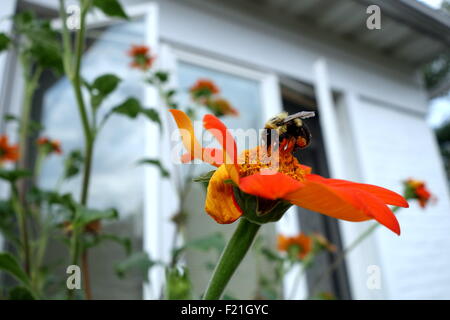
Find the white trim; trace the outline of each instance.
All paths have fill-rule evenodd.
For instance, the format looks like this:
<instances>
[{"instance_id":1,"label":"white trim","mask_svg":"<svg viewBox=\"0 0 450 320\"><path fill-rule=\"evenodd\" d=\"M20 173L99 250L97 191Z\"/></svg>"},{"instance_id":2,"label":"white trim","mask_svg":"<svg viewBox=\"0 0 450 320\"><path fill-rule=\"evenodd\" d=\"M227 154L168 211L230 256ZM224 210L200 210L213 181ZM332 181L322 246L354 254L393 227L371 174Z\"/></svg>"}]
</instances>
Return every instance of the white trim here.
<instances>
[{"instance_id":1,"label":"white trim","mask_svg":"<svg viewBox=\"0 0 450 320\"><path fill-rule=\"evenodd\" d=\"M315 80L315 84L314 82L318 110L320 114L319 120L324 138L324 145L327 156L328 154L327 160L331 176L335 178L344 178L344 167L342 163L342 159L341 152L338 125L337 117L333 99L333 94L329 82L328 76L327 63L325 58L318 58L313 66Z\"/></svg>"},{"instance_id":2,"label":"white trim","mask_svg":"<svg viewBox=\"0 0 450 320\"><path fill-rule=\"evenodd\" d=\"M159 186L161 179L159 170L153 166L145 166L143 229L143 250L148 253L151 259L160 260L164 255L161 249L160 240L164 235L163 221L159 218L158 214L161 207L160 201L161 193ZM158 19L158 6L154 3L150 3L143 6L139 6L139 10L144 10L146 35L145 36L145 44L149 46L155 54L158 54L158 28L159 24ZM160 157L160 130L157 124L147 121L145 125L146 136L145 157L156 159ZM149 272L148 278L150 282L143 285L143 299L158 299L163 286L164 276L164 271L159 268L152 268ZM145 91L144 105L149 106L157 106L160 113L163 111L159 103L159 98L157 89L150 85Z\"/></svg>"},{"instance_id":3,"label":"white trim","mask_svg":"<svg viewBox=\"0 0 450 320\"><path fill-rule=\"evenodd\" d=\"M217 58L209 57L207 53L203 54L194 53L182 48L178 47L175 45L170 45L173 53L177 60L183 61L189 63L226 73L241 77L247 78L258 81L263 81L267 79L270 75L267 73L246 67L240 66L234 63L224 61ZM169 46L168 44L165 45Z\"/></svg>"},{"instance_id":4,"label":"white trim","mask_svg":"<svg viewBox=\"0 0 450 320\"><path fill-rule=\"evenodd\" d=\"M4 93L5 82L7 82L10 75L5 72L7 69L7 60L9 51L5 51L0 54L0 95ZM2 2L2 14L3 18L6 16L10 16L14 15L16 7L16 0L7 0ZM8 19L7 21L3 20L0 24L0 32L9 32L12 28L12 22ZM9 186L3 182L0 185L0 194L2 198L6 197L9 192ZM4 250L3 249L4 243L4 238L0 233L0 251ZM4 116L6 106L2 105L0 111L0 116ZM0 102L3 101L4 97L0 97Z\"/></svg>"},{"instance_id":5,"label":"white trim","mask_svg":"<svg viewBox=\"0 0 450 320\"><path fill-rule=\"evenodd\" d=\"M384 285L378 290L368 290L366 283L367 279L367 273L368 261L379 261L378 246L375 237L372 236L367 239L350 253L346 258L349 281L354 299L382 299L386 297L386 289ZM360 135L356 134L362 131L357 121L361 112L359 96L354 91L344 91L342 107L344 108L347 128L351 137L354 151L354 156L358 165L356 176L352 177L356 181L367 181L369 173L368 163L364 161L362 152L364 142ZM346 246L353 242L368 226L368 223L373 223L372 221L365 223L354 223L339 221L343 242Z\"/></svg>"}]
</instances>

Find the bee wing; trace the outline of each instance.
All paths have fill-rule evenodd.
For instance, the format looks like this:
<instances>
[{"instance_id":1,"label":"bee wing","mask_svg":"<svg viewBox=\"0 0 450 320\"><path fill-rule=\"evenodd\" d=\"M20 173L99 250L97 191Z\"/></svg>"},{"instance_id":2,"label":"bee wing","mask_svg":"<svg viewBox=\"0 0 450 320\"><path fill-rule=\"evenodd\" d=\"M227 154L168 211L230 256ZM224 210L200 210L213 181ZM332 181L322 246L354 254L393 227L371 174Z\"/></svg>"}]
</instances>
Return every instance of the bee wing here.
<instances>
[{"instance_id":1,"label":"bee wing","mask_svg":"<svg viewBox=\"0 0 450 320\"><path fill-rule=\"evenodd\" d=\"M315 112L309 111L303 111L290 115L283 120L283 123L286 123L292 120L297 118L304 119L310 118L315 116Z\"/></svg>"}]
</instances>

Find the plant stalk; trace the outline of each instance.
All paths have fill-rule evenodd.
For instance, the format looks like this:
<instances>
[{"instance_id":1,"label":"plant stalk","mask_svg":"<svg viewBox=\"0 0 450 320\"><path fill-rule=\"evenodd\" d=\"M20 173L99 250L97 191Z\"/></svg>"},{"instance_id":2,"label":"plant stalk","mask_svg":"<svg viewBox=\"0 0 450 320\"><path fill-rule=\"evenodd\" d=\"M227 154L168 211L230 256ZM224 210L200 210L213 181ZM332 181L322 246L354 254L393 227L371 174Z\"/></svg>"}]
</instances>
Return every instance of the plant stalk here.
<instances>
[{"instance_id":1,"label":"plant stalk","mask_svg":"<svg viewBox=\"0 0 450 320\"><path fill-rule=\"evenodd\" d=\"M88 195L91 172L94 141L94 136L93 131L90 125L86 107L82 93L81 64L84 47L86 24L86 16L90 6L90 1L85 0L81 0L80 27L76 35L75 48L74 64L72 69L72 61L70 39L69 31L63 22L63 32L64 64L66 73L70 80L73 88L82 125L85 142L84 148L85 152L85 159L82 182L82 186L80 200L81 205L85 206L88 201ZM85 296L89 301L92 297L90 286L88 256L84 249L81 254L82 262L81 268L83 275ZM73 255L73 264L78 264L79 252L79 236L78 232L73 232L72 237L72 242L75 247L76 251ZM66 17L65 10L64 1L60 0L60 13L64 22Z\"/></svg>"},{"instance_id":2,"label":"plant stalk","mask_svg":"<svg viewBox=\"0 0 450 320\"><path fill-rule=\"evenodd\" d=\"M202 300L218 300L222 295L228 283L245 256L251 246L256 235L261 225L255 224L242 217L233 235L229 241L222 254L212 276L205 294Z\"/></svg>"},{"instance_id":3,"label":"plant stalk","mask_svg":"<svg viewBox=\"0 0 450 320\"><path fill-rule=\"evenodd\" d=\"M24 260L24 268L27 274L30 275L31 268L30 263L31 261L30 256L30 252L28 231L26 219L26 214L24 209L20 201L19 191L13 182L11 185L12 195L12 200L13 206L18 216L20 238L21 238L22 255Z\"/></svg>"}]
</instances>

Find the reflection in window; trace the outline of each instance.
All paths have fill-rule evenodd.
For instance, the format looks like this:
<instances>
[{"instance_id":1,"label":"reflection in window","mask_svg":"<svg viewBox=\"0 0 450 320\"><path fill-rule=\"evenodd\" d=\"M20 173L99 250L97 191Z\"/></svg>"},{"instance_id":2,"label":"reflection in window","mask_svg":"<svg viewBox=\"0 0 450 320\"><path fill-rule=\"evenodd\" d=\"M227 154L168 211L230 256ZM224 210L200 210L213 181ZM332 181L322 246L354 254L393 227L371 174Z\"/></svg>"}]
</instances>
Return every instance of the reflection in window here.
<instances>
[{"instance_id":1,"label":"reflection in window","mask_svg":"<svg viewBox=\"0 0 450 320\"><path fill-rule=\"evenodd\" d=\"M178 83L180 91L180 105L184 106L188 105L193 106L193 102L189 98L189 89L199 78L211 79L221 90L220 94L229 101L240 112L238 117L228 116L221 118L228 128L235 129L255 129L260 127L261 121L261 102L260 83L254 80L183 62L179 62L178 67ZM236 225L220 225L207 216L204 210L205 190L200 184L194 183L191 188L182 210L188 217L185 237L187 241L205 237L214 233L220 232L224 234L225 239L229 238ZM230 297L241 299L254 299L257 272L267 272L267 266L263 264L256 265L253 255L248 255L243 264L239 267L239 271L232 280L225 294ZM190 250L186 259L194 289L194 297L199 297L206 286L214 265L217 261L218 255L214 250L207 252ZM178 165L185 177L189 171L194 171L193 175L198 175L214 169L207 164ZM273 239L274 232L273 226L269 226L261 231L265 234L266 239ZM195 107L196 117L199 121L207 112L206 108L200 109ZM243 150L246 146L238 143L238 149Z\"/></svg>"},{"instance_id":2,"label":"reflection in window","mask_svg":"<svg viewBox=\"0 0 450 320\"><path fill-rule=\"evenodd\" d=\"M143 167L136 165L136 161L143 157L144 143L143 119L131 120L124 117L112 116L97 138L94 157L90 189L89 206L95 208L118 208L121 217L119 222L105 223L103 227L105 233L112 233L122 236L131 236L134 250L138 251L142 250ZM89 83L104 73L113 73L122 79L119 88L107 98L98 113L99 120L107 111L127 98L133 96L142 101L143 96L142 73L129 68L130 58L125 54L132 44L140 44L144 42L144 25L142 21L123 23L101 29L93 29L88 32L88 47L83 58L82 75ZM45 128L44 135L60 140L65 154L75 149L82 150L83 140L81 125L71 86L67 78L60 78L45 93L42 117ZM95 299L141 299L142 279L139 274L131 275L124 280L119 280L114 272L114 265L125 257L124 249L115 243L107 242L89 252L93 294ZM63 169L63 157L52 156L44 165L40 182L42 188L51 189L57 185ZM72 192L76 195L80 194L81 176L61 185L60 192Z\"/></svg>"}]
</instances>

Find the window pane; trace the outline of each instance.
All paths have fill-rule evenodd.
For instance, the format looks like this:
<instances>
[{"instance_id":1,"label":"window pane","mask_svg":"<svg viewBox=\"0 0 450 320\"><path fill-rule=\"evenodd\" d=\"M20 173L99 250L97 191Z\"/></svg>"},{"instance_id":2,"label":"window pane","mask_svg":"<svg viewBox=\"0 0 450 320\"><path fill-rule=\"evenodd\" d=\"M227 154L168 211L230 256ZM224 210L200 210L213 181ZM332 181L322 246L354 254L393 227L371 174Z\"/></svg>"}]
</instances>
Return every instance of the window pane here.
<instances>
[{"instance_id":1,"label":"window pane","mask_svg":"<svg viewBox=\"0 0 450 320\"><path fill-rule=\"evenodd\" d=\"M181 106L194 104L189 98L189 89L200 77L212 80L221 90L220 95L229 100L234 107L240 112L238 117L229 116L221 118L228 128L237 129L254 129L259 128L262 121L261 116L261 102L260 83L254 80L183 62L179 62L178 67L178 82L181 93ZM204 237L219 232L223 234L225 239L229 239L237 223L229 225L219 225L204 212L205 188L196 182L191 186L189 194L182 209L188 216L186 234L187 241ZM247 299L255 297L258 272L270 273L265 264L256 264L254 255L249 254L232 280L225 294L238 299ZM187 262L196 297L199 297L206 287L214 265L217 261L219 253L213 250L209 252L190 250L187 256ZM189 171L195 168L193 175L198 175L214 169L209 164L196 164L194 165L184 165L180 168L186 176ZM274 242L274 228L273 224L261 229L266 241ZM206 109L200 110L196 108L197 119L202 119L203 115L207 113ZM246 147L243 140L238 145L238 149L242 151Z\"/></svg>"},{"instance_id":2,"label":"window pane","mask_svg":"<svg viewBox=\"0 0 450 320\"><path fill-rule=\"evenodd\" d=\"M94 157L90 189L89 207L98 208L108 208L113 207L119 210L121 221L104 223L102 233L112 233L116 235L132 237L133 249L138 251L142 250L143 167L136 165L136 161L143 157L144 145L143 119L133 120L118 116L112 116L97 138ZM123 23L100 29L93 29L88 32L88 47L83 58L82 74L89 83L104 73L113 73L121 78L122 82L116 91L107 98L98 113L98 121L102 118L108 110L131 96L141 100L143 96L142 73L129 68L130 60L126 52L132 44L144 43L144 25L142 21L135 22ZM52 138L61 140L64 154L68 154L72 149L82 149L83 143L82 129L72 89L67 79L63 78L56 81L45 93L43 111L43 122L46 128L44 134ZM100 299L141 299L142 279L137 275L131 275L124 280L119 280L114 272L114 265L125 257L124 249L112 242L106 242L89 252L91 276L94 297ZM63 169L63 157L53 156L44 164L40 183L43 188L51 189L58 185ZM81 175L59 187L61 191L79 195L81 186Z\"/></svg>"}]
</instances>

